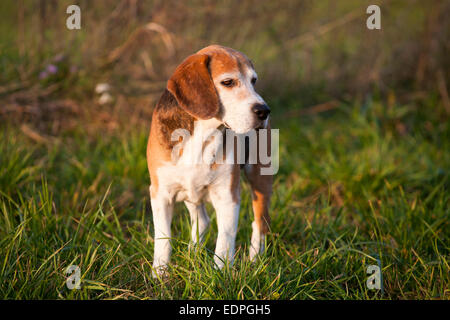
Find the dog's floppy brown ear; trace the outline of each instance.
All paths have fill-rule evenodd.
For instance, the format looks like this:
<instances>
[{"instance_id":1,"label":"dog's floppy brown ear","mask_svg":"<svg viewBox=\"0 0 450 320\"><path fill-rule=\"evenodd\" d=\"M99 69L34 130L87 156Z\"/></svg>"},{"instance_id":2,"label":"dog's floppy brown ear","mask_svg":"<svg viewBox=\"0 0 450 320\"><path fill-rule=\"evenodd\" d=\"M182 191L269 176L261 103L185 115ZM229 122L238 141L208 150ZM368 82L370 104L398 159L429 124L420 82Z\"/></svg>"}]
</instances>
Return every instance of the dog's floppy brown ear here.
<instances>
[{"instance_id":1,"label":"dog's floppy brown ear","mask_svg":"<svg viewBox=\"0 0 450 320\"><path fill-rule=\"evenodd\" d=\"M193 116L200 119L209 119L215 116L219 110L219 99L217 94L208 68L210 57L204 54L194 54L185 59L176 69L172 76L168 81L167 86L168 91L172 93L181 107L187 112Z\"/></svg>"}]
</instances>

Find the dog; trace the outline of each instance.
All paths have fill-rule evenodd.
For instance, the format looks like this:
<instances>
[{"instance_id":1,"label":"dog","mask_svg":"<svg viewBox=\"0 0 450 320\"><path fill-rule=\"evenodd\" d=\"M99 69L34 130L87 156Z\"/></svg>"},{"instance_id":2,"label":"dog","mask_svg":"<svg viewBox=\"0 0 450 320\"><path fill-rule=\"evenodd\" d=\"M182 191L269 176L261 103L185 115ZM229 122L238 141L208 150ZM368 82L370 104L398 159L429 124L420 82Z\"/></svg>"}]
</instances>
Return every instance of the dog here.
<instances>
[{"instance_id":1,"label":"dog","mask_svg":"<svg viewBox=\"0 0 450 320\"><path fill-rule=\"evenodd\" d=\"M240 171L243 169L251 187L254 217L249 255L252 261L265 250L265 236L269 230L270 220L269 211L273 180L272 175L262 175L260 169L269 166L258 159L253 163L190 163L182 160L189 150L197 155L193 143L197 137L212 129L220 132L219 139L226 139L225 131L230 130L237 134L245 134L252 130L267 129L266 143L270 145L270 124L269 117L270 109L254 88L257 77L252 61L241 52L219 45L211 45L187 57L175 70L153 112L147 148L147 160L150 177L150 194L155 236L153 270L153 277L166 273L171 251L170 239L174 202L183 200L190 214L192 244L198 244L202 242L210 220L205 209L204 203L209 200L216 211L218 230L214 261L219 270L227 263L233 264L240 206ZM180 139L173 139L173 132L180 129L189 133L189 137L177 153L180 157L174 160L173 156L175 148ZM236 156L236 148L227 148L224 156ZM209 142L205 140L199 149L201 151ZM258 146L262 138L258 135Z\"/></svg>"}]
</instances>

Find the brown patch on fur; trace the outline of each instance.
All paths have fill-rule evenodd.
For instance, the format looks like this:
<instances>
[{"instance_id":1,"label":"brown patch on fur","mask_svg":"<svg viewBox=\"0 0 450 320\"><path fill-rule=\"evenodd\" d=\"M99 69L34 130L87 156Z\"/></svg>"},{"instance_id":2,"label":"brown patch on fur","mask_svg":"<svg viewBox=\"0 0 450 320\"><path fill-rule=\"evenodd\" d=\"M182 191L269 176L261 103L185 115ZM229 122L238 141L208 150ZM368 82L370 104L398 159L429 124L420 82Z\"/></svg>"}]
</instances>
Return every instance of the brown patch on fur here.
<instances>
[{"instance_id":1,"label":"brown patch on fur","mask_svg":"<svg viewBox=\"0 0 450 320\"><path fill-rule=\"evenodd\" d=\"M179 106L172 94L167 90L165 90L160 99L153 113L151 127L147 147L147 162L150 175L152 188L151 193L151 197L154 197L158 189L158 181L156 171L164 163L171 160L171 153L173 146L179 141L171 141L171 136L173 131L179 128L187 129L192 135L194 118L182 109Z\"/></svg>"},{"instance_id":2,"label":"brown patch on fur","mask_svg":"<svg viewBox=\"0 0 450 320\"><path fill-rule=\"evenodd\" d=\"M250 59L242 53L231 48L226 47L218 45L211 45L197 52L197 54L205 54L211 57L210 66L209 66L212 78L214 79L221 74L234 71L239 71L243 73L245 68L249 68L254 69L253 65Z\"/></svg>"},{"instance_id":3,"label":"brown patch on fur","mask_svg":"<svg viewBox=\"0 0 450 320\"><path fill-rule=\"evenodd\" d=\"M171 149L171 148L180 141L171 141L171 136L174 131L181 128L188 130L191 134L193 133L194 121L195 119L188 113L181 108L177 102L172 94L167 90L165 90L157 105L155 114L160 124L159 137L160 141L166 145L166 147Z\"/></svg>"},{"instance_id":4,"label":"brown patch on fur","mask_svg":"<svg viewBox=\"0 0 450 320\"><path fill-rule=\"evenodd\" d=\"M273 179L271 175L266 175L264 176L259 174L260 166L258 165L254 165L253 170L247 177L250 183L252 191L252 205L254 214L254 218L261 232L265 234L269 231L270 221L269 209L270 205L270 199L272 191L272 185ZM252 172L258 172L257 174Z\"/></svg>"},{"instance_id":5,"label":"brown patch on fur","mask_svg":"<svg viewBox=\"0 0 450 320\"><path fill-rule=\"evenodd\" d=\"M218 163L214 162L213 162L210 167L212 170L217 170L217 169L219 165Z\"/></svg>"},{"instance_id":6,"label":"brown patch on fur","mask_svg":"<svg viewBox=\"0 0 450 320\"><path fill-rule=\"evenodd\" d=\"M252 189L252 205L256 222L260 231L264 234L268 233L270 226L270 221L269 208L270 202L270 193L268 194L258 191L260 190Z\"/></svg>"},{"instance_id":7,"label":"brown patch on fur","mask_svg":"<svg viewBox=\"0 0 450 320\"><path fill-rule=\"evenodd\" d=\"M167 83L167 90L174 96L180 107L193 116L200 119L209 119L215 116L219 110L219 99L212 79L209 70L210 56L203 54L194 54L185 59L176 69L174 73Z\"/></svg>"},{"instance_id":8,"label":"brown patch on fur","mask_svg":"<svg viewBox=\"0 0 450 320\"><path fill-rule=\"evenodd\" d=\"M237 204L240 200L240 167L238 164L234 164L233 166L231 183L230 188L231 194L232 192L232 201Z\"/></svg>"}]
</instances>

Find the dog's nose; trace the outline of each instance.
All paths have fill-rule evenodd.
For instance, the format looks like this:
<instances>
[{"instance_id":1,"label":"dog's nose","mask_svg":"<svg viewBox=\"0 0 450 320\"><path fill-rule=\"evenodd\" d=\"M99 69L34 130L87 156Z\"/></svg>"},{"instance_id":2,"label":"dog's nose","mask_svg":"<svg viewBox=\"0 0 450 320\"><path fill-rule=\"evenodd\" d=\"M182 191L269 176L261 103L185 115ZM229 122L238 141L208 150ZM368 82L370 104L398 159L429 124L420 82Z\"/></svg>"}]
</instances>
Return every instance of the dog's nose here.
<instances>
[{"instance_id":1,"label":"dog's nose","mask_svg":"<svg viewBox=\"0 0 450 320\"><path fill-rule=\"evenodd\" d=\"M252 108L252 110L257 116L260 120L266 120L270 112L270 108L265 104L255 104Z\"/></svg>"}]
</instances>

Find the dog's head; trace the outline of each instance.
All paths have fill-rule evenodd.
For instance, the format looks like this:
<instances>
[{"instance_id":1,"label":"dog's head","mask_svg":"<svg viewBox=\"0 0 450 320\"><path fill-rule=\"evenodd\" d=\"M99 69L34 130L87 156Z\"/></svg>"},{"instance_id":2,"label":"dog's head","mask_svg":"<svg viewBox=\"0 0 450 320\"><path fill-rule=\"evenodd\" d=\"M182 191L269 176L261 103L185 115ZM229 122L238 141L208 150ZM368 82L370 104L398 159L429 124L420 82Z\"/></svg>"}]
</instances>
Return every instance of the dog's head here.
<instances>
[{"instance_id":1,"label":"dog's head","mask_svg":"<svg viewBox=\"0 0 450 320\"><path fill-rule=\"evenodd\" d=\"M181 107L187 112L198 119L204 119L217 118L227 127L238 133L244 133L256 128L266 127L268 117L270 110L263 99L256 93L254 86L257 79L257 75L251 62L244 54L232 49L216 45L212 45L201 50L185 59L177 68L167 84L167 88L174 96Z\"/></svg>"}]
</instances>

